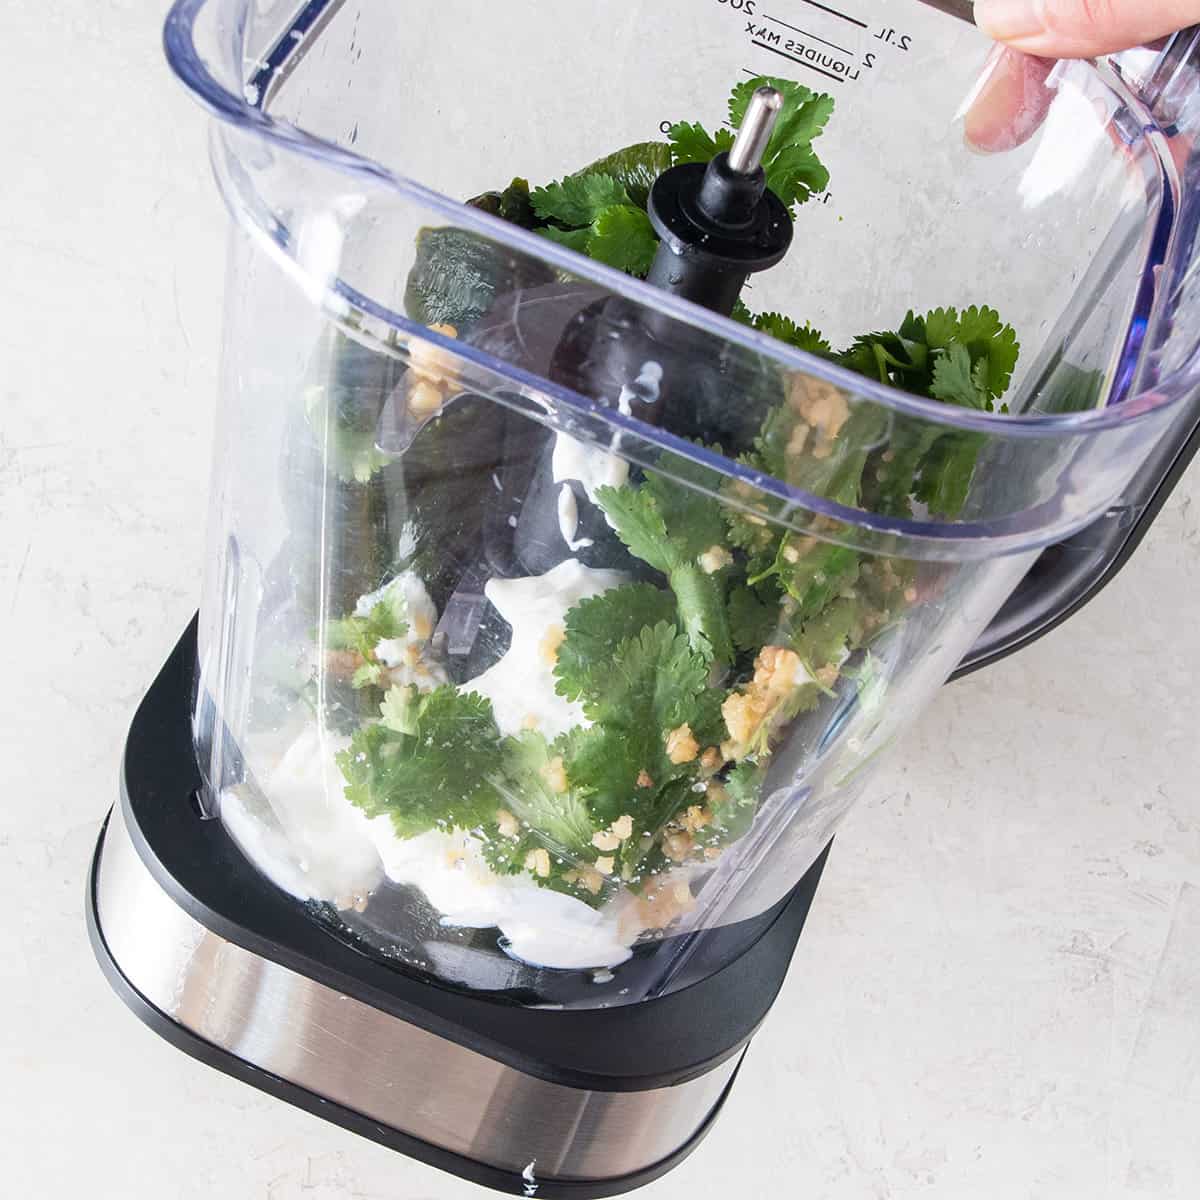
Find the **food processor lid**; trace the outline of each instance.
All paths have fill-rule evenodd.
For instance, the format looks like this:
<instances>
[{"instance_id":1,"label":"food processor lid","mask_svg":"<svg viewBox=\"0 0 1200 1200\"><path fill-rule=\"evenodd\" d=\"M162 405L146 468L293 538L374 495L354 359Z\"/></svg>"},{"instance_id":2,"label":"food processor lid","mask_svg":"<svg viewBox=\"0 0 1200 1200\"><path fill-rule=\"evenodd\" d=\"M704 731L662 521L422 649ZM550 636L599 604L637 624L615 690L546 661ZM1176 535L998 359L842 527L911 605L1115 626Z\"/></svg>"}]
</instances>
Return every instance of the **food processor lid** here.
<instances>
[{"instance_id":1,"label":"food processor lid","mask_svg":"<svg viewBox=\"0 0 1200 1200\"><path fill-rule=\"evenodd\" d=\"M335 19L341 0L312 0L270 35L254 31L264 51L247 56L246 0L178 0L163 34L172 66L197 97L225 122L226 146L217 132L213 155L226 197L239 220L257 225L295 270L295 239L275 198L257 195L236 162L248 136L366 187L381 188L455 226L507 246L575 279L591 282L668 322L684 354L689 342L716 341L736 360L825 381L863 405L876 405L903 421L930 422L964 434L999 439L1032 460L1037 445L1083 443L1112 433L1099 474L1111 493L1122 461L1134 462L1141 452L1121 435L1139 423L1155 427L1136 439L1144 448L1167 423L1166 413L1200 377L1195 331L1172 324L1171 308L1180 300L1162 281L1186 279L1191 256L1186 215L1200 204L1180 191L1177 167L1163 148L1163 139L1176 131L1161 100L1153 111L1126 83L1118 65L1072 66L1102 78L1128 114L1117 131L1142 151L1153 150L1161 202L1152 207L1153 228L1145 231L1140 287L1125 329L1120 363L1112 378L1110 402L1084 411L992 413L939 404L880 383L703 310L444 195L365 155L267 112ZM566 422L573 437L601 444L620 438L622 454L640 465L652 465L665 449L711 473L713 486L730 477L753 489L755 511L806 531L818 519L825 538L872 551L893 552L900 540L916 556L956 558L1014 552L1053 543L1087 524L1096 496L1081 492L1079 461L1069 486L1032 504L1004 500L953 523L870 514L763 474L620 412L615 407L424 327L335 275L320 290L320 300L357 339L384 346L390 336L423 338L454 354L507 389L548 399L555 409L545 420ZM1074 320L1085 320L1092 280L1084 279ZM1053 366L1054 346L1047 345L1035 370ZM1159 57L1190 64L1189 55L1170 48ZM1168 100L1190 95L1189 85L1175 84ZM247 80L238 95L232 81L239 69ZM1125 72L1139 88L1149 80Z\"/></svg>"}]
</instances>

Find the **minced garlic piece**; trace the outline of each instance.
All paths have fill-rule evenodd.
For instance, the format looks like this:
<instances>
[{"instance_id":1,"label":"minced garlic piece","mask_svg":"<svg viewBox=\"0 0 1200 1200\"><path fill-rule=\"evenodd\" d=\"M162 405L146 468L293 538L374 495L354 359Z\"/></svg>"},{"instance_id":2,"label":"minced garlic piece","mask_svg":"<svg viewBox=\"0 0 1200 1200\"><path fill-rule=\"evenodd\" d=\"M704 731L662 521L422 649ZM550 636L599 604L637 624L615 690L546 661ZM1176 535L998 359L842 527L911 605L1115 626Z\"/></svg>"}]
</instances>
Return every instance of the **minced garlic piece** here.
<instances>
[{"instance_id":1,"label":"minced garlic piece","mask_svg":"<svg viewBox=\"0 0 1200 1200\"><path fill-rule=\"evenodd\" d=\"M815 675L816 680L823 688L830 689L839 677L840 673L839 668L835 665L831 664L816 670Z\"/></svg>"},{"instance_id":2,"label":"minced garlic piece","mask_svg":"<svg viewBox=\"0 0 1200 1200\"><path fill-rule=\"evenodd\" d=\"M439 383L449 379L454 371L453 360L449 353L433 343L415 337L409 344L409 364L411 372L433 383ZM451 324L433 324L428 327L433 332L449 338L457 338L457 329Z\"/></svg>"},{"instance_id":3,"label":"minced garlic piece","mask_svg":"<svg viewBox=\"0 0 1200 1200\"><path fill-rule=\"evenodd\" d=\"M653 786L653 780L646 770L642 768L639 772L636 782L638 787L643 788L648 788Z\"/></svg>"},{"instance_id":4,"label":"minced garlic piece","mask_svg":"<svg viewBox=\"0 0 1200 1200\"><path fill-rule=\"evenodd\" d=\"M568 783L562 756L558 755L551 759L542 769L541 774L551 791L561 794L567 791Z\"/></svg>"},{"instance_id":5,"label":"minced garlic piece","mask_svg":"<svg viewBox=\"0 0 1200 1200\"><path fill-rule=\"evenodd\" d=\"M439 411L444 403L444 396L442 390L435 384L426 379L417 379L409 389L407 399L408 411L415 417L423 417L431 415Z\"/></svg>"},{"instance_id":6,"label":"minced garlic piece","mask_svg":"<svg viewBox=\"0 0 1200 1200\"><path fill-rule=\"evenodd\" d=\"M700 764L703 769L709 772L714 772L722 766L724 760L719 750L716 746L708 746L700 756Z\"/></svg>"},{"instance_id":7,"label":"minced garlic piece","mask_svg":"<svg viewBox=\"0 0 1200 1200\"><path fill-rule=\"evenodd\" d=\"M697 805L689 806L680 820L683 829L690 833L695 833L711 823L712 815L708 810Z\"/></svg>"},{"instance_id":8,"label":"minced garlic piece","mask_svg":"<svg viewBox=\"0 0 1200 1200\"><path fill-rule=\"evenodd\" d=\"M622 842L631 836L633 831L633 818L628 814L623 814L610 826L611 830Z\"/></svg>"},{"instance_id":9,"label":"minced garlic piece","mask_svg":"<svg viewBox=\"0 0 1200 1200\"><path fill-rule=\"evenodd\" d=\"M554 624L548 627L540 641L538 649L541 657L552 668L557 662L559 648L565 638L565 628L559 624Z\"/></svg>"},{"instance_id":10,"label":"minced garlic piece","mask_svg":"<svg viewBox=\"0 0 1200 1200\"><path fill-rule=\"evenodd\" d=\"M620 845L621 840L615 833L608 831L602 831L594 834L591 840L591 844L598 849L602 851L609 851L616 850Z\"/></svg>"},{"instance_id":11,"label":"minced garlic piece","mask_svg":"<svg viewBox=\"0 0 1200 1200\"><path fill-rule=\"evenodd\" d=\"M549 877L551 867L549 853L544 847L528 852L524 864L526 869L531 871L541 878Z\"/></svg>"},{"instance_id":12,"label":"minced garlic piece","mask_svg":"<svg viewBox=\"0 0 1200 1200\"><path fill-rule=\"evenodd\" d=\"M693 761L699 753L699 745L693 735L689 724L685 723L667 733L666 742L666 753L669 760L677 765Z\"/></svg>"},{"instance_id":13,"label":"minced garlic piece","mask_svg":"<svg viewBox=\"0 0 1200 1200\"><path fill-rule=\"evenodd\" d=\"M708 574L713 574L728 565L733 561L731 553L723 545L715 544L698 556L698 563L704 572Z\"/></svg>"},{"instance_id":14,"label":"minced garlic piece","mask_svg":"<svg viewBox=\"0 0 1200 1200\"><path fill-rule=\"evenodd\" d=\"M694 847L694 843L690 834L685 832L678 832L667 835L663 840L663 852L668 858L677 863L682 862L688 858Z\"/></svg>"},{"instance_id":15,"label":"minced garlic piece","mask_svg":"<svg viewBox=\"0 0 1200 1200\"><path fill-rule=\"evenodd\" d=\"M594 895L599 893L604 883L604 877L594 868L585 866L579 870L578 884Z\"/></svg>"},{"instance_id":16,"label":"minced garlic piece","mask_svg":"<svg viewBox=\"0 0 1200 1200\"><path fill-rule=\"evenodd\" d=\"M614 865L615 859L611 856L601 856L596 859L594 864L596 871L605 876L611 875L614 869Z\"/></svg>"},{"instance_id":17,"label":"minced garlic piece","mask_svg":"<svg viewBox=\"0 0 1200 1200\"><path fill-rule=\"evenodd\" d=\"M520 825L518 820L510 811L503 809L498 809L495 815L500 835L507 838L516 838L519 834Z\"/></svg>"},{"instance_id":18,"label":"minced garlic piece","mask_svg":"<svg viewBox=\"0 0 1200 1200\"><path fill-rule=\"evenodd\" d=\"M732 693L723 703L722 712L730 737L720 748L727 758L738 758L744 753L763 725L797 684L797 675L804 669L799 656L792 650L777 646L766 646L755 659L755 675L745 691Z\"/></svg>"}]
</instances>

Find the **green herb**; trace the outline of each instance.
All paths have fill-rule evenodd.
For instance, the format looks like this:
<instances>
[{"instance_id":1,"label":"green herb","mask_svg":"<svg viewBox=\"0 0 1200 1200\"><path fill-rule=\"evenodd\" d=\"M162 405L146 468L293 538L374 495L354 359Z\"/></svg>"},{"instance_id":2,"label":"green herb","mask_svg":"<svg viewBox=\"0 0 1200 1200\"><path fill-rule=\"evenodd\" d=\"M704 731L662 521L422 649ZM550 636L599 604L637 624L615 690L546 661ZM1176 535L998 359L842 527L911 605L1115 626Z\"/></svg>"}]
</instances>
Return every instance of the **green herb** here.
<instances>
[{"instance_id":1,"label":"green herb","mask_svg":"<svg viewBox=\"0 0 1200 1200\"><path fill-rule=\"evenodd\" d=\"M706 163L721 152L727 152L733 145L735 133L727 129L719 129L715 135L711 134L700 124L682 121L674 124L668 129L668 138L671 148L671 156L674 164L697 162Z\"/></svg>"},{"instance_id":2,"label":"green herb","mask_svg":"<svg viewBox=\"0 0 1200 1200\"><path fill-rule=\"evenodd\" d=\"M567 613L564 639L559 648L555 667L556 691L567 699L578 700L584 695L594 694L597 684L596 676L607 672L618 646L633 632L662 623L671 623L675 620L676 603L671 593L646 583L634 583L610 589L599 595L579 601Z\"/></svg>"},{"instance_id":3,"label":"green herb","mask_svg":"<svg viewBox=\"0 0 1200 1200\"><path fill-rule=\"evenodd\" d=\"M831 351L830 345L821 332L807 323L799 325L790 318L776 312L771 312L755 315L746 310L748 319L746 323L751 324L754 328L798 349L815 355L828 356Z\"/></svg>"},{"instance_id":4,"label":"green herb","mask_svg":"<svg viewBox=\"0 0 1200 1200\"><path fill-rule=\"evenodd\" d=\"M570 176L535 190L529 196L534 212L546 221L552 221L567 229L590 225L602 212L612 206L630 206L630 199L624 186L611 176L597 173Z\"/></svg>"},{"instance_id":5,"label":"green herb","mask_svg":"<svg viewBox=\"0 0 1200 1200\"><path fill-rule=\"evenodd\" d=\"M698 496L693 506L675 504L675 485L651 479L640 486L601 487L595 496L620 538L633 555L666 575L678 602L680 620L696 650L709 659L727 663L733 656L721 581L714 573L707 572L696 560L695 552L714 531L713 514L719 515L715 500ZM668 529L663 506L677 519Z\"/></svg>"},{"instance_id":6,"label":"green herb","mask_svg":"<svg viewBox=\"0 0 1200 1200\"><path fill-rule=\"evenodd\" d=\"M562 879L578 863L596 856L590 840L596 830L585 801L577 789L556 787L563 775L564 738L549 744L542 735L530 730L515 738L505 738L502 747L503 763L492 778L500 806L480 832L484 854L491 866L504 875L527 871L530 853L546 850L550 867L548 874L533 873L533 878L541 885L575 892ZM508 824L502 829L499 818L506 812Z\"/></svg>"},{"instance_id":7,"label":"green herb","mask_svg":"<svg viewBox=\"0 0 1200 1200\"><path fill-rule=\"evenodd\" d=\"M646 276L652 264L657 250L658 240L646 212L626 204L619 204L603 209L593 221L586 248L589 257L638 277Z\"/></svg>"},{"instance_id":8,"label":"green herb","mask_svg":"<svg viewBox=\"0 0 1200 1200\"><path fill-rule=\"evenodd\" d=\"M833 110L834 102L831 96L817 94L795 81L763 76L746 80L735 86L729 101L729 123L734 129L741 125L751 96L758 87L772 86L782 94L783 104L762 159L767 185L790 210L828 187L829 175L812 148L811 142L821 133ZM670 127L668 134L672 147L674 162L707 162L719 152L728 150L733 142L733 132L723 129L712 135L698 122L678 122Z\"/></svg>"},{"instance_id":9,"label":"green herb","mask_svg":"<svg viewBox=\"0 0 1200 1200\"><path fill-rule=\"evenodd\" d=\"M620 642L605 671L590 674L582 699L585 713L595 724L572 734L565 751L568 780L588 795L589 807L603 826L631 810L631 805L640 795L650 799L669 781L692 772L690 765L672 763L666 749L668 735L689 720L708 686L708 664L671 623L661 622Z\"/></svg>"},{"instance_id":10,"label":"green herb","mask_svg":"<svg viewBox=\"0 0 1200 1200\"><path fill-rule=\"evenodd\" d=\"M489 700L475 693L461 694L453 686L442 686L422 696L407 688L390 688L381 708L384 722L365 726L354 735L349 748L337 755L337 761L346 779L346 797L369 817L388 815L398 835L407 838L435 829L474 829L498 807L496 791L489 781L498 760L501 746Z\"/></svg>"},{"instance_id":11,"label":"green herb","mask_svg":"<svg viewBox=\"0 0 1200 1200\"><path fill-rule=\"evenodd\" d=\"M355 689L378 684L382 675L382 665L376 661L375 652L379 641L403 637L408 629L406 600L401 589L390 589L372 607L366 616L353 615L328 622L326 626L326 645L329 650L354 652L364 660L354 673L351 682Z\"/></svg>"}]
</instances>

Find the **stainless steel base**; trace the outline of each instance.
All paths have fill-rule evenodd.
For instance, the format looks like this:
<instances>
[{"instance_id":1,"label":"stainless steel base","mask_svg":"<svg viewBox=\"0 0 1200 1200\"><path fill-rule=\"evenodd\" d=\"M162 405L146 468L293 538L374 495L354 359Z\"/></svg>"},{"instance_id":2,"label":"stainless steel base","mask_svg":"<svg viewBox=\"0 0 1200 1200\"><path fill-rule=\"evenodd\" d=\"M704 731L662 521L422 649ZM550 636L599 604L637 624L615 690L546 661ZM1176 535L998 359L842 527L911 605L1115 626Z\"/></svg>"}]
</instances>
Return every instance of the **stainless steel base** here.
<instances>
[{"instance_id":1,"label":"stainless steel base","mask_svg":"<svg viewBox=\"0 0 1200 1200\"><path fill-rule=\"evenodd\" d=\"M101 950L129 988L160 1017L243 1063L394 1131L485 1166L542 1181L613 1181L649 1170L695 1139L717 1108L740 1060L735 1056L701 1077L674 1086L632 1093L580 1090L541 1080L405 1022L228 941L195 920L160 887L135 848L118 807L113 811L98 852L93 889L95 934Z\"/></svg>"}]
</instances>

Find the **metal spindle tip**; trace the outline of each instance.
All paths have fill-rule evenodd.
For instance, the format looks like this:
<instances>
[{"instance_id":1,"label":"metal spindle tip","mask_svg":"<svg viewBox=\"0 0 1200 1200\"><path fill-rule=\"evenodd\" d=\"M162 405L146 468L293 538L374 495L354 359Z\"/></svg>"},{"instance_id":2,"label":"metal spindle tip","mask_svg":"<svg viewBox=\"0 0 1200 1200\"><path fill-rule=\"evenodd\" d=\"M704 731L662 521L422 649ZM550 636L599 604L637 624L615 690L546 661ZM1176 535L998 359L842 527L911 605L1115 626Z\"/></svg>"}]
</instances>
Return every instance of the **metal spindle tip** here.
<instances>
[{"instance_id":1,"label":"metal spindle tip","mask_svg":"<svg viewBox=\"0 0 1200 1200\"><path fill-rule=\"evenodd\" d=\"M770 86L761 86L755 90L750 99L742 122L728 155L729 167L739 174L751 174L759 167L783 103L783 96L778 90Z\"/></svg>"}]
</instances>

